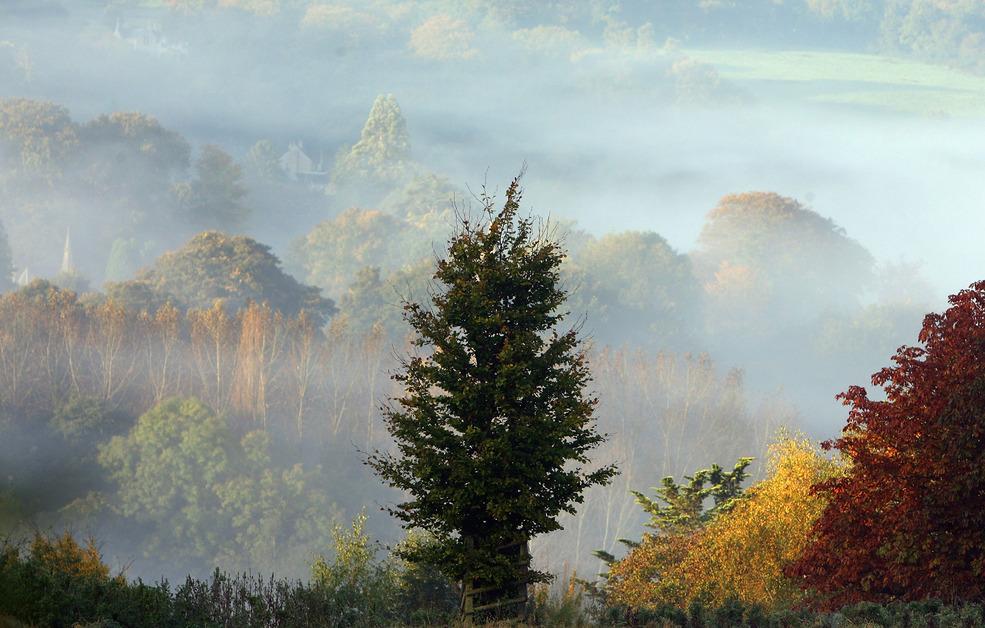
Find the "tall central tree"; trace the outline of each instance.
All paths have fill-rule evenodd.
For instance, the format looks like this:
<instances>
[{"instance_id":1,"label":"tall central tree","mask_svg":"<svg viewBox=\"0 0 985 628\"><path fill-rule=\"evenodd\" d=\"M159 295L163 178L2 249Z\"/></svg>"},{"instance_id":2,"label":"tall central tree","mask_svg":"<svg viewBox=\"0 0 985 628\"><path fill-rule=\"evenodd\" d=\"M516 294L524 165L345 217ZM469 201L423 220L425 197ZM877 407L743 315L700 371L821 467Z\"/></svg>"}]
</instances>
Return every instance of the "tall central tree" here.
<instances>
[{"instance_id":1,"label":"tall central tree","mask_svg":"<svg viewBox=\"0 0 985 628\"><path fill-rule=\"evenodd\" d=\"M395 378L406 391L384 407L386 424L396 443L396 452L376 452L367 461L385 481L410 497L390 510L408 527L428 530L436 542L410 550L408 559L432 563L463 584L463 611L467 614L519 615L526 604L527 584L548 578L530 568L528 542L532 537L559 529L558 516L562 511L573 513L588 486L607 484L616 471L611 464L591 469L587 453L606 439L595 429L593 413L598 400L585 392L591 376L576 328L559 332L566 294L558 279L564 251L547 228L518 215L522 195L518 177L510 184L502 210L495 210L492 198L483 194L483 214L477 222L462 218L444 259L438 261L432 305L405 303L405 317L415 331L420 354L407 358Z\"/></svg>"}]
</instances>

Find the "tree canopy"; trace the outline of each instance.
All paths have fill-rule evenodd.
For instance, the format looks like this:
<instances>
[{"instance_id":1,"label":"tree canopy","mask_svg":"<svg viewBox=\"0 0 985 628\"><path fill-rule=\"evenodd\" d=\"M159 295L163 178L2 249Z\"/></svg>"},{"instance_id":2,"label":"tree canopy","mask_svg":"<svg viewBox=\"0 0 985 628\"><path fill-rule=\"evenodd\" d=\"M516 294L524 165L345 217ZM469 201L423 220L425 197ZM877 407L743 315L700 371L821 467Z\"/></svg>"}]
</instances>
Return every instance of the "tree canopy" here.
<instances>
[{"instance_id":1,"label":"tree canopy","mask_svg":"<svg viewBox=\"0 0 985 628\"><path fill-rule=\"evenodd\" d=\"M447 178L430 173L415 176L383 198L380 204L381 209L402 219L421 233L427 241L444 243L450 237L455 222L454 215L456 206L465 198L465 192L457 186L451 184Z\"/></svg>"},{"instance_id":2,"label":"tree canopy","mask_svg":"<svg viewBox=\"0 0 985 628\"><path fill-rule=\"evenodd\" d=\"M680 343L686 334L687 321L694 319L700 296L689 258L676 252L658 233L633 231L606 235L588 242L572 257L567 280L573 292L570 309L578 316L590 311L593 318L590 326L594 334L610 342L630 342L665 347ZM642 328L646 332L633 337L632 330Z\"/></svg>"},{"instance_id":3,"label":"tree canopy","mask_svg":"<svg viewBox=\"0 0 985 628\"><path fill-rule=\"evenodd\" d=\"M337 184L343 186L358 186L393 187L411 174L410 143L406 122L394 95L388 94L379 96L375 99L358 141L350 148L339 156L335 164L332 179Z\"/></svg>"},{"instance_id":4,"label":"tree canopy","mask_svg":"<svg viewBox=\"0 0 985 628\"><path fill-rule=\"evenodd\" d=\"M850 410L842 436L824 445L838 451L851 462L845 474L821 483L815 489L829 503L812 531L813 541L790 573L818 593L817 604L831 607L862 600L875 601L935 599L952 600L985 600L985 481L980 471L985 465L985 410L985 282L979 282L951 297L947 311L926 316L919 338L920 346L902 346L893 357L894 365L873 374L872 384L881 387L886 398L871 398L864 387L853 386L840 396Z\"/></svg>"},{"instance_id":5,"label":"tree canopy","mask_svg":"<svg viewBox=\"0 0 985 628\"><path fill-rule=\"evenodd\" d=\"M890 52L905 51L931 61L952 63L980 73L985 70L985 5L974 0L956 0L945 2L934 0L886 0L881 28L882 44Z\"/></svg>"},{"instance_id":6,"label":"tree canopy","mask_svg":"<svg viewBox=\"0 0 985 628\"><path fill-rule=\"evenodd\" d=\"M153 117L137 112L118 112L97 117L81 127L78 165L80 177L91 191L107 205L116 209L114 214L126 224L166 224L173 216L172 184L179 178L185 176L190 160L190 145L179 133L166 129Z\"/></svg>"},{"instance_id":7,"label":"tree canopy","mask_svg":"<svg viewBox=\"0 0 985 628\"><path fill-rule=\"evenodd\" d=\"M209 144L203 147L199 156L195 163L195 178L190 183L180 185L175 189L188 220L195 226L218 229L236 229L242 227L251 214L250 209L241 203L247 192L242 183L242 169L230 155L217 146Z\"/></svg>"},{"instance_id":8,"label":"tree canopy","mask_svg":"<svg viewBox=\"0 0 985 628\"><path fill-rule=\"evenodd\" d=\"M356 272L356 277L348 286L339 300L339 313L337 318L343 321L347 330L357 333L378 329L392 338L404 337L410 330L403 317L402 303L408 300L421 302L427 298L430 280L434 270L432 260L423 259L417 263L383 275L378 267L368 266Z\"/></svg>"},{"instance_id":9,"label":"tree canopy","mask_svg":"<svg viewBox=\"0 0 985 628\"><path fill-rule=\"evenodd\" d=\"M381 211L350 208L334 218L320 223L292 245L293 261L303 269L306 281L321 288L334 297L341 295L360 269L373 265L388 273L412 262L419 261L431 252L430 244L425 235L402 219Z\"/></svg>"},{"instance_id":10,"label":"tree canopy","mask_svg":"<svg viewBox=\"0 0 985 628\"><path fill-rule=\"evenodd\" d=\"M528 560L518 562L502 549L560 528L558 513L572 512L587 487L607 483L616 471L612 465L591 465L587 454L606 439L594 429L593 413L597 400L584 392L590 378L586 355L580 349L577 330L557 331L567 293L558 285L563 250L529 218L519 218L521 194L518 179L509 186L503 208L497 212L490 197L484 199L483 217L475 223L464 219L435 272L433 306L409 302L405 307L407 320L416 333L415 345L430 352L408 358L395 378L406 392L384 408L385 424L396 442L396 452L376 452L368 462L385 481L409 496L391 510L407 527L419 527L433 533L437 542L419 557L438 566L452 578L503 586L515 583L526 587ZM542 579L544 574L530 572L529 578Z\"/></svg>"},{"instance_id":11,"label":"tree canopy","mask_svg":"<svg viewBox=\"0 0 985 628\"><path fill-rule=\"evenodd\" d=\"M320 489L315 472L298 465L284 469L271 464L269 435L259 430L234 439L225 420L197 399L172 399L162 402L140 417L127 435L115 437L100 449L99 460L119 488L113 508L151 528L145 552L186 558L208 568L219 562L235 564L288 564L283 549L291 547L304 553L329 540L334 507Z\"/></svg>"},{"instance_id":12,"label":"tree canopy","mask_svg":"<svg viewBox=\"0 0 985 628\"><path fill-rule=\"evenodd\" d=\"M265 303L284 313L292 316L304 309L321 324L335 312L334 302L322 296L318 288L302 284L282 270L278 258L271 253L268 247L244 236L231 236L215 231L206 231L195 236L183 248L162 255L153 266L140 274L138 280L148 284L159 293L173 295L183 306L204 309L210 308L217 299L234 310L241 308L249 301Z\"/></svg>"},{"instance_id":13,"label":"tree canopy","mask_svg":"<svg viewBox=\"0 0 985 628\"><path fill-rule=\"evenodd\" d=\"M116 112L102 115L84 125L80 131L80 138L85 146L85 167L96 181L105 181L104 185L140 185L148 183L148 175L152 170L158 180L167 182L169 177L180 175L189 167L190 145L179 133L164 128L154 117L136 112Z\"/></svg>"},{"instance_id":14,"label":"tree canopy","mask_svg":"<svg viewBox=\"0 0 985 628\"><path fill-rule=\"evenodd\" d=\"M67 109L52 103L20 98L0 99L0 159L5 171L0 181L6 184L19 178L28 181L49 183L61 175L67 160L74 152L79 143L78 128L70 117Z\"/></svg>"},{"instance_id":15,"label":"tree canopy","mask_svg":"<svg viewBox=\"0 0 985 628\"><path fill-rule=\"evenodd\" d=\"M872 277L874 261L869 252L832 221L807 208L794 199L770 192L751 192L724 196L708 215L693 256L708 295L722 307L741 310L748 307L755 313L769 309L774 320L797 320L826 307L842 309L855 305ZM741 318L741 324L753 323L751 319Z\"/></svg>"}]
</instances>

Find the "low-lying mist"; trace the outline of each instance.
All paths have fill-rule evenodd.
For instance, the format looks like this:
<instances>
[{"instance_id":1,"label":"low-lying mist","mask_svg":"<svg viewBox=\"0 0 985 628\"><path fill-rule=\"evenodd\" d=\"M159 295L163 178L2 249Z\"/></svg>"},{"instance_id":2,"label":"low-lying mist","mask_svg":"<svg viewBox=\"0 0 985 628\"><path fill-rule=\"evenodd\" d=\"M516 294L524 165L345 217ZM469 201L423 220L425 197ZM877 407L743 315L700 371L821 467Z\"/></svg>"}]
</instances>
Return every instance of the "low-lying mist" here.
<instances>
[{"instance_id":1,"label":"low-lying mist","mask_svg":"<svg viewBox=\"0 0 985 628\"><path fill-rule=\"evenodd\" d=\"M314 554L330 551L329 524L369 511L371 531L390 543L402 533L378 508L395 499L361 464L366 448L389 447L377 408L396 388L387 377L409 345L400 314L401 297L423 299L432 256L441 254L456 215L483 189L500 190L524 167L525 209L556 221L570 252L564 279L572 290L570 323L584 316L601 429L612 436L598 460L617 461L623 473L612 486L591 491L578 515L535 547L537 561L560 574L566 564L587 576L599 570L593 549L616 550L619 538L637 538L644 518L629 491L746 455L761 456L778 426L826 439L839 433L846 413L834 396L886 365L898 346L915 343L922 316L945 305L944 297L982 278L985 118L934 111L927 116L860 104L827 104L810 89L863 89L857 76L840 81L730 79L730 68L696 61L689 48L732 48L737 40L681 19L688 35L672 40L633 3L612 14L595 5L547 11L468 10L446 2L380 2L362 3L130 3L15 3L0 9L0 222L8 237L14 279L0 302L0 431L1 440L0 531L33 525L88 528L105 539L106 554L147 578L208 572L213 564L304 575ZM199 397L216 414L214 438L228 438L239 466L209 489L224 509L216 519L190 525L181 502L133 497L161 487L124 486L128 469L168 465L137 428L151 409L171 397ZM229 312L222 334L202 318L215 298L239 305L264 300L287 313L264 328L273 343L256 354L241 310ZM266 492L260 506L228 487L269 488L252 464L269 467L284 491L297 490L288 509ZM305 338L295 318L316 290L321 289L326 327ZM85 482L55 488L38 478L80 473L74 464L48 465L39 458L78 457ZM155 355L174 350L167 391L155 388ZM291 545L280 555L257 530L236 522L254 515L268 527L268 538ZM205 229L249 237L205 245L194 236ZM66 432L66 417L84 406L92 422ZM833 28L826 22L803 47L819 50ZM299 376L306 340L319 348L308 372ZM243 268L251 269L249 288L224 285ZM794 48L788 31L757 49ZM166 302L175 306L173 338L160 317ZM304 153L311 163L291 171L287 155ZM99 118L117 112L140 112L145 118ZM868 43L831 41L867 53Z\"/></svg>"}]
</instances>

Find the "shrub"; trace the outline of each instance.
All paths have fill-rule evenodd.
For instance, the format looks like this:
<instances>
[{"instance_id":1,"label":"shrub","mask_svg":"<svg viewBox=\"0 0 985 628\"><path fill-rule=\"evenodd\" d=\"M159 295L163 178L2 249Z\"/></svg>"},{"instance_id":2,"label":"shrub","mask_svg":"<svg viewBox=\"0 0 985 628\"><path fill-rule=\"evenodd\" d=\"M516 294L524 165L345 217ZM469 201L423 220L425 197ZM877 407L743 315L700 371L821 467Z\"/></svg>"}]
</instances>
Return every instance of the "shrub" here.
<instances>
[{"instance_id":1,"label":"shrub","mask_svg":"<svg viewBox=\"0 0 985 628\"><path fill-rule=\"evenodd\" d=\"M654 535L649 535L622 560L613 565L608 590L612 600L634 607L656 608L665 603L683 608L699 599L731 618L738 612L727 611L737 603L748 606L761 606L762 613L793 607L803 596L796 583L784 575L784 569L799 557L808 542L811 526L824 508L824 502L810 494L811 485L837 472L837 465L823 458L808 441L787 438L771 447L768 477L745 492L741 498L723 501L731 506L702 520L696 514L685 520L693 523Z\"/></svg>"},{"instance_id":2,"label":"shrub","mask_svg":"<svg viewBox=\"0 0 985 628\"><path fill-rule=\"evenodd\" d=\"M579 627L588 626L592 624L586 611L585 596L586 585L575 577L565 578L560 587L560 591L552 591L550 586L544 583L536 585L527 614L528 621L534 625Z\"/></svg>"},{"instance_id":3,"label":"shrub","mask_svg":"<svg viewBox=\"0 0 985 628\"><path fill-rule=\"evenodd\" d=\"M449 580L438 570L429 565L396 557L395 563L398 574L398 598L403 620L411 625L447 625L458 615L461 601L461 590L457 584ZM413 549L435 544L433 537L421 531L411 530L397 548L405 553L418 553Z\"/></svg>"},{"instance_id":4,"label":"shrub","mask_svg":"<svg viewBox=\"0 0 985 628\"><path fill-rule=\"evenodd\" d=\"M366 515L361 513L352 523L348 531L337 524L333 530L335 557L331 564L323 558L317 559L312 568L312 584L331 598L337 619L344 625L354 626L359 625L372 626L392 623L397 618L398 606L398 576L392 564L374 559L377 549L365 531Z\"/></svg>"},{"instance_id":5,"label":"shrub","mask_svg":"<svg viewBox=\"0 0 985 628\"><path fill-rule=\"evenodd\" d=\"M76 621L92 620L105 613L106 606L112 606L120 588L126 585L122 576L110 577L108 567L103 564L99 551L91 540L80 546L69 533L52 538L37 534L26 548L5 540L0 549L0 612L34 624L57 627L71 625Z\"/></svg>"}]
</instances>

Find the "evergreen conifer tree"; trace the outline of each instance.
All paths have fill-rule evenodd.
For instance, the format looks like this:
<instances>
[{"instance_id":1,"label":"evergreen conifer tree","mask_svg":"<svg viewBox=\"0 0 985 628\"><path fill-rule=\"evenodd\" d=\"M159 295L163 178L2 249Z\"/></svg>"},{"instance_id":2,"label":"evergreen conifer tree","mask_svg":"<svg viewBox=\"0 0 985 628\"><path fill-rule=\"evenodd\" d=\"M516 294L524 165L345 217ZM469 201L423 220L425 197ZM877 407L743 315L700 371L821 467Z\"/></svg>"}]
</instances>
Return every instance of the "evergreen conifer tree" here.
<instances>
[{"instance_id":1,"label":"evergreen conifer tree","mask_svg":"<svg viewBox=\"0 0 985 628\"><path fill-rule=\"evenodd\" d=\"M415 345L424 351L405 360L396 378L405 393L384 407L386 426L396 442L396 452L376 452L367 460L386 483L405 492L409 498L390 510L407 526L431 532L436 542L410 550L404 558L432 563L464 585L463 612L474 617L487 611L500 617L521 614L529 583L546 579L548 575L531 570L527 544L532 537L559 529L559 512L573 513L587 487L608 483L616 471L610 464L590 469L588 453L606 438L595 430L593 412L598 400L584 391L591 378L577 328L559 332L566 292L559 284L559 268L565 253L546 228L539 228L532 218L518 217L521 195L519 177L509 186L504 207L497 212L490 197L483 194L483 216L475 223L464 217L434 275L433 306L405 303L405 317L416 332Z\"/></svg>"},{"instance_id":2,"label":"evergreen conifer tree","mask_svg":"<svg viewBox=\"0 0 985 628\"><path fill-rule=\"evenodd\" d=\"M410 142L405 119L395 97L391 94L377 96L360 134L360 138L350 149L341 151L335 163L332 180L339 187L353 186L366 188L365 193L381 190L390 190L411 175L413 170L410 152Z\"/></svg>"}]
</instances>

